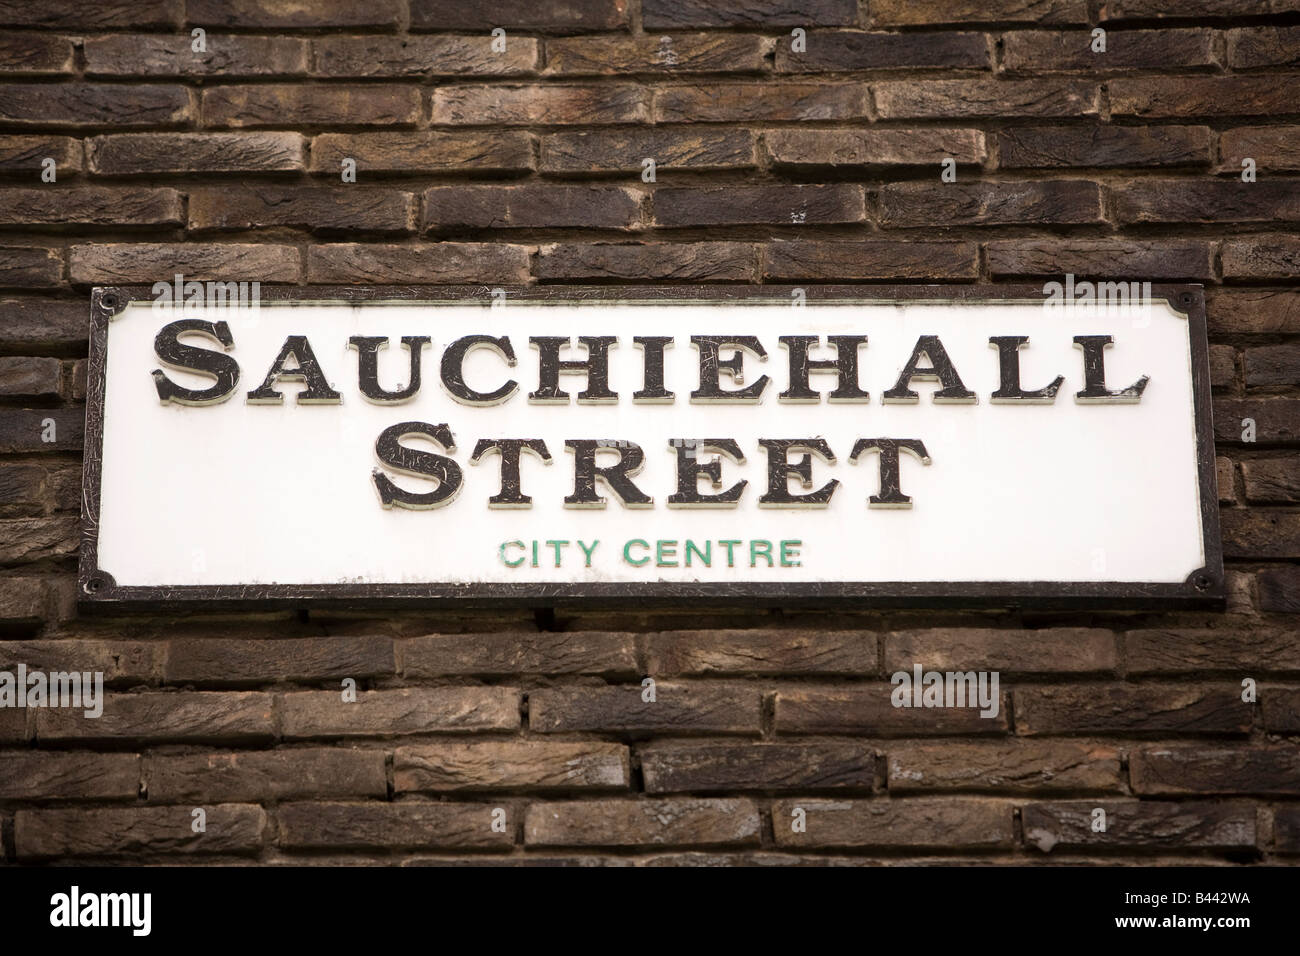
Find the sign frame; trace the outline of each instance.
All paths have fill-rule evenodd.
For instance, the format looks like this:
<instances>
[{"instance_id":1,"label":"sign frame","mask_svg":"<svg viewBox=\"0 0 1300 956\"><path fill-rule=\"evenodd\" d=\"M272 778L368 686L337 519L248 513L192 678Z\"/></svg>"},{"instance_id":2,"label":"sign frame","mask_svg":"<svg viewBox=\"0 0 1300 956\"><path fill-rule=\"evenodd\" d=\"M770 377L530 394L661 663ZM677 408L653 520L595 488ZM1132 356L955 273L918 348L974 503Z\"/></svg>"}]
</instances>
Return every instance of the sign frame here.
<instances>
[{"instance_id":1,"label":"sign frame","mask_svg":"<svg viewBox=\"0 0 1300 956\"><path fill-rule=\"evenodd\" d=\"M1151 296L1188 317L1204 564L1181 583L1117 582L810 582L481 583L122 586L97 562L109 320L132 303L153 302L151 286L131 285L94 287L91 294L78 596L78 609L90 613L188 609L214 611L327 608L338 610L406 609L435 607L496 608L586 606L638 608L679 604L685 599L715 606L816 607L841 609L924 608L1018 608L1052 610L1218 609L1226 603L1218 501L1204 291L1200 284L1151 283ZM794 289L802 289L808 302L863 300L948 304L967 302L1044 302L1043 287L1026 285L786 285L420 286L262 286L260 300L272 304L285 301L330 303L490 301L503 290L510 301L651 301L692 303L768 299L789 303Z\"/></svg>"}]
</instances>

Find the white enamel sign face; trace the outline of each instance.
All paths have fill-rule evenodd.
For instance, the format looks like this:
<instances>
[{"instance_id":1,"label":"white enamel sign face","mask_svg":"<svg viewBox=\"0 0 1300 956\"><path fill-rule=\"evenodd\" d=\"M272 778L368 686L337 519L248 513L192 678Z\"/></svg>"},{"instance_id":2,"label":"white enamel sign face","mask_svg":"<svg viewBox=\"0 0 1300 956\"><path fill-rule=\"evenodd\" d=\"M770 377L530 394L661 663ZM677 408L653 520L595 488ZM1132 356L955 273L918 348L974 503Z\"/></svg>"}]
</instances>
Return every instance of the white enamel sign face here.
<instances>
[{"instance_id":1,"label":"white enamel sign face","mask_svg":"<svg viewBox=\"0 0 1300 956\"><path fill-rule=\"evenodd\" d=\"M731 586L757 598L796 585L906 583L950 584L1055 582L1182 585L1207 563L1189 319L1162 299L1141 307L1046 307L1040 302L737 301L577 302L556 298L491 307L485 301L372 303L262 301L259 307L180 307L135 300L106 324L96 569L116 588L342 585L488 585L479 594L583 594L544 586L633 585L632 594L693 582ZM421 387L412 390L412 347L418 356ZM572 347L529 341L559 337ZM578 337L605 337L589 349Z\"/></svg>"}]
</instances>

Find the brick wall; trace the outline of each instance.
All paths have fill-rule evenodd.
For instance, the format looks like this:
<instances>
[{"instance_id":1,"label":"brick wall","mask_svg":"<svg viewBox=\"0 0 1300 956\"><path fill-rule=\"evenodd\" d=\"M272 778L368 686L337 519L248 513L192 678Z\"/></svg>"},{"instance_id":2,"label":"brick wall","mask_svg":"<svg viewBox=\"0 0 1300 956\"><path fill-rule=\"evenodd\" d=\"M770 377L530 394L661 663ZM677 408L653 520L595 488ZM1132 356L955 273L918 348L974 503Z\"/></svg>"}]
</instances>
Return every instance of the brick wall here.
<instances>
[{"instance_id":1,"label":"brick wall","mask_svg":"<svg viewBox=\"0 0 1300 956\"><path fill-rule=\"evenodd\" d=\"M1300 150L1300 3L1295 0L332 0L0 0L0 668L104 670L112 692L97 722L58 711L0 710L0 854L6 860L609 862L1140 861L1298 862L1300 851ZM93 284L153 282L176 273L269 283L992 282L1076 275L1206 284L1229 602L1224 613L814 612L737 610L215 615L87 620L74 607L88 293ZM1004 704L997 719L888 706L888 674L912 666L1000 671ZM341 679L360 683L359 703L340 706ZM1105 834L1089 827L1094 807L1110 814ZM657 680L656 703L641 702L643 677ZM957 161L957 182L939 181L944 158ZM1242 679L1257 681L1259 701L1242 702ZM206 30L206 53L191 52L192 28ZM345 158L356 160L357 183L340 182ZM506 52L491 50L493 27L507 30ZM806 810L807 832L791 832L793 809ZM1105 28L1106 53L1089 49L1096 26ZM1242 442L1242 419L1256 420L1256 442ZM206 834L189 826L196 807L206 809ZM44 158L55 160L57 182L41 182ZM1258 181L1240 180L1248 156Z\"/></svg>"}]
</instances>

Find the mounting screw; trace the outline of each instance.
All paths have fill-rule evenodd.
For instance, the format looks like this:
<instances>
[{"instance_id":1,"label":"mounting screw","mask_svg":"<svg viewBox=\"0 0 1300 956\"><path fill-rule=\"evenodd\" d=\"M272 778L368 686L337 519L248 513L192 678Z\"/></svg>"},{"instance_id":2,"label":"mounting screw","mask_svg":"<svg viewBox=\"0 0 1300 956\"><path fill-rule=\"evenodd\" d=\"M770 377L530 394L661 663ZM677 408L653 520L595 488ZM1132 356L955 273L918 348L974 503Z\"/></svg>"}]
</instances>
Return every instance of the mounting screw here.
<instances>
[{"instance_id":1,"label":"mounting screw","mask_svg":"<svg viewBox=\"0 0 1300 956\"><path fill-rule=\"evenodd\" d=\"M103 309L111 314L115 314L119 307L119 298L116 292L112 291L106 291L100 295L100 304Z\"/></svg>"},{"instance_id":2,"label":"mounting screw","mask_svg":"<svg viewBox=\"0 0 1300 956\"><path fill-rule=\"evenodd\" d=\"M104 588L106 581L102 576L97 574L92 576L86 581L85 588L86 592L92 594L97 593Z\"/></svg>"},{"instance_id":3,"label":"mounting screw","mask_svg":"<svg viewBox=\"0 0 1300 956\"><path fill-rule=\"evenodd\" d=\"M1192 305L1194 301L1194 296L1190 293L1185 292L1180 295L1179 299L1181 304L1188 306Z\"/></svg>"},{"instance_id":4,"label":"mounting screw","mask_svg":"<svg viewBox=\"0 0 1300 956\"><path fill-rule=\"evenodd\" d=\"M1209 589L1213 582L1209 576L1204 574L1199 574L1194 578L1193 583L1195 588L1200 591L1205 591Z\"/></svg>"}]
</instances>

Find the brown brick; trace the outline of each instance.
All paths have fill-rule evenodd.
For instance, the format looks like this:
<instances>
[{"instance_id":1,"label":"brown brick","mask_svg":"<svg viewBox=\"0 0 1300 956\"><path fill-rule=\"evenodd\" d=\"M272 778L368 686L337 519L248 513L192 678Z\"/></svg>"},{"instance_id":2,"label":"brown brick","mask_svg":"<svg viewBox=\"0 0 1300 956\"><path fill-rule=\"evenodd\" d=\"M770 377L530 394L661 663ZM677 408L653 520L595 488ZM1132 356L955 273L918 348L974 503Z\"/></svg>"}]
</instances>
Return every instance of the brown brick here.
<instances>
[{"instance_id":1,"label":"brown brick","mask_svg":"<svg viewBox=\"0 0 1300 956\"><path fill-rule=\"evenodd\" d=\"M1279 852L1292 853L1300 852L1300 807L1288 807L1278 807L1274 813L1274 841L1275 847Z\"/></svg>"},{"instance_id":2,"label":"brown brick","mask_svg":"<svg viewBox=\"0 0 1300 956\"><path fill-rule=\"evenodd\" d=\"M427 131L328 134L317 135L312 142L311 172L339 176L343 159L355 159L359 182L372 173L408 174L464 172L494 173L527 171L534 167L532 140L529 134L521 132L470 132L458 133Z\"/></svg>"},{"instance_id":3,"label":"brown brick","mask_svg":"<svg viewBox=\"0 0 1300 956\"><path fill-rule=\"evenodd\" d=\"M831 84L800 82L784 82L759 85L740 83L709 83L668 87L658 90L655 95L655 121L659 123L693 122L827 121L865 119L869 115L866 85L858 83Z\"/></svg>"},{"instance_id":4,"label":"brown brick","mask_svg":"<svg viewBox=\"0 0 1300 956\"><path fill-rule=\"evenodd\" d=\"M766 791L840 789L871 790L875 784L877 759L870 748L855 742L759 743L708 743L655 744L639 752L646 793L654 793L762 790Z\"/></svg>"},{"instance_id":5,"label":"brown brick","mask_svg":"<svg viewBox=\"0 0 1300 956\"><path fill-rule=\"evenodd\" d=\"M1267 77L1228 76L1208 77L1189 76L1169 77L1114 78L1109 84L1112 115L1151 118L1194 116L1212 116L1285 114L1293 112L1296 98L1300 93L1300 77L1272 75Z\"/></svg>"},{"instance_id":6,"label":"brown brick","mask_svg":"<svg viewBox=\"0 0 1300 956\"><path fill-rule=\"evenodd\" d=\"M700 225L730 225L753 224L787 225L856 223L866 221L864 187L848 184L825 185L728 186L707 188L657 188L653 194L654 222L659 227L684 227Z\"/></svg>"},{"instance_id":7,"label":"brown brick","mask_svg":"<svg viewBox=\"0 0 1300 956\"><path fill-rule=\"evenodd\" d=\"M777 40L775 67L778 72L802 73L897 69L964 69L987 70L990 66L988 42L982 33L869 33L846 32L820 32L809 40L803 52L792 51L793 39L788 34Z\"/></svg>"},{"instance_id":8,"label":"brown brick","mask_svg":"<svg viewBox=\"0 0 1300 956\"><path fill-rule=\"evenodd\" d=\"M1056 239L1023 239L992 241L986 245L989 270L993 276L1058 276L1070 273L1083 277L1139 276L1152 279L1207 279L1213 276L1211 244L1203 241L1173 240L1091 239L1060 238Z\"/></svg>"},{"instance_id":9,"label":"brown brick","mask_svg":"<svg viewBox=\"0 0 1300 956\"><path fill-rule=\"evenodd\" d=\"M210 753L175 756L151 755L145 759L145 777L148 799L160 803L257 802L318 798L373 797L383 799L387 796L385 752L378 750L332 749L296 749L245 753Z\"/></svg>"},{"instance_id":10,"label":"brown brick","mask_svg":"<svg viewBox=\"0 0 1300 956\"><path fill-rule=\"evenodd\" d=\"M0 712L0 743L7 744L25 744L31 740L33 734L29 715L34 712L26 708L2 708Z\"/></svg>"},{"instance_id":11,"label":"brown brick","mask_svg":"<svg viewBox=\"0 0 1300 956\"><path fill-rule=\"evenodd\" d=\"M26 563L47 559L65 557L76 553L79 543L77 519L72 517L42 518L0 519L0 565Z\"/></svg>"},{"instance_id":12,"label":"brown brick","mask_svg":"<svg viewBox=\"0 0 1300 956\"><path fill-rule=\"evenodd\" d=\"M354 702L345 702L340 691L300 692L280 695L282 732L285 738L380 737L421 733L514 730L520 726L520 694L517 689L502 687L449 687L409 688L361 692Z\"/></svg>"},{"instance_id":13,"label":"brown brick","mask_svg":"<svg viewBox=\"0 0 1300 956\"><path fill-rule=\"evenodd\" d=\"M1261 690L1260 698L1264 728L1270 733L1291 734L1300 734L1300 687L1288 687L1268 686Z\"/></svg>"},{"instance_id":14,"label":"brown brick","mask_svg":"<svg viewBox=\"0 0 1300 956\"><path fill-rule=\"evenodd\" d=\"M75 70L72 39L68 37L18 32L12 33L0 33L0 73L11 75L33 75L71 73Z\"/></svg>"},{"instance_id":15,"label":"brown brick","mask_svg":"<svg viewBox=\"0 0 1300 956\"><path fill-rule=\"evenodd\" d=\"M1209 362L1212 388L1233 388L1236 383L1236 349L1231 346L1221 345L1210 345L1209 350Z\"/></svg>"},{"instance_id":16,"label":"brown brick","mask_svg":"<svg viewBox=\"0 0 1300 956\"><path fill-rule=\"evenodd\" d=\"M433 89L431 122L435 125L495 125L516 126L599 125L648 122L651 116L649 94L644 88L630 84L613 85L446 86Z\"/></svg>"},{"instance_id":17,"label":"brown brick","mask_svg":"<svg viewBox=\"0 0 1300 956\"><path fill-rule=\"evenodd\" d=\"M186 0L186 17L189 24L223 27L306 29L367 26L396 27L401 15L400 0L370 0L362 5L349 0L315 0L307 4L286 0Z\"/></svg>"},{"instance_id":18,"label":"brown brick","mask_svg":"<svg viewBox=\"0 0 1300 956\"><path fill-rule=\"evenodd\" d=\"M1153 19L1170 17L1181 18L1192 16L1203 18L1227 18L1238 20L1245 16L1293 12L1300 9L1295 0L1264 0L1245 6L1235 0L1196 0L1190 3L1186 0L1109 0L1100 7L1100 19L1104 21Z\"/></svg>"},{"instance_id":19,"label":"brown brick","mask_svg":"<svg viewBox=\"0 0 1300 956\"><path fill-rule=\"evenodd\" d=\"M1134 792L1145 795L1204 794L1282 796L1300 796L1300 748L1294 745L1276 746L1258 746L1208 747L1203 744L1174 746L1156 746L1133 751L1130 755L1130 775Z\"/></svg>"},{"instance_id":20,"label":"brown brick","mask_svg":"<svg viewBox=\"0 0 1300 956\"><path fill-rule=\"evenodd\" d=\"M344 678L360 679L394 675L396 671L394 647L391 638L376 636L334 637L258 640L206 637L172 640L164 676L171 683L230 686L288 681L299 682L337 680Z\"/></svg>"},{"instance_id":21,"label":"brown brick","mask_svg":"<svg viewBox=\"0 0 1300 956\"><path fill-rule=\"evenodd\" d=\"M883 119L902 119L921 118L946 120L1001 116L1076 117L1098 115L1097 91L1094 86L1077 80L1041 79L1031 80L1006 80L976 79L884 82L872 85L878 116Z\"/></svg>"},{"instance_id":22,"label":"brown brick","mask_svg":"<svg viewBox=\"0 0 1300 956\"><path fill-rule=\"evenodd\" d=\"M978 274L978 248L971 242L913 242L904 244L892 241L805 241L771 242L764 247L765 262L763 275L766 280L873 279L885 280L936 279L975 279Z\"/></svg>"},{"instance_id":23,"label":"brown brick","mask_svg":"<svg viewBox=\"0 0 1300 956\"><path fill-rule=\"evenodd\" d=\"M533 791L627 789L630 778L630 764L627 748L621 745L595 742L570 742L528 741L451 742L398 747L394 756L394 784L396 793L507 789Z\"/></svg>"},{"instance_id":24,"label":"brown brick","mask_svg":"<svg viewBox=\"0 0 1300 956\"><path fill-rule=\"evenodd\" d=\"M1114 746L1102 743L1019 740L1004 741L956 742L901 742L887 746L886 760L889 792L923 792L978 791L1020 793L1075 791L1119 791L1122 787L1120 753Z\"/></svg>"},{"instance_id":25,"label":"brown brick","mask_svg":"<svg viewBox=\"0 0 1300 956\"><path fill-rule=\"evenodd\" d=\"M75 83L61 84L13 84L0 86L0 122L17 126L65 127L77 128L98 127L143 127L176 125L192 121L194 115L189 92L182 86Z\"/></svg>"},{"instance_id":26,"label":"brown brick","mask_svg":"<svg viewBox=\"0 0 1300 956\"><path fill-rule=\"evenodd\" d=\"M757 807L751 801L742 799L702 799L685 797L635 800L617 799L540 803L529 805L525 819L525 843L531 846L654 846L758 845L761 825Z\"/></svg>"},{"instance_id":27,"label":"brown brick","mask_svg":"<svg viewBox=\"0 0 1300 956\"><path fill-rule=\"evenodd\" d=\"M1292 613L1300 613L1300 568L1279 567L1265 569L1259 572L1256 578L1258 588L1260 609L1267 612Z\"/></svg>"},{"instance_id":28,"label":"brown brick","mask_svg":"<svg viewBox=\"0 0 1300 956\"><path fill-rule=\"evenodd\" d=\"M1116 218L1122 223L1190 223L1300 221L1300 199L1289 185L1280 181L1249 183L1227 180L1142 180L1111 188Z\"/></svg>"},{"instance_id":29,"label":"brown brick","mask_svg":"<svg viewBox=\"0 0 1300 956\"><path fill-rule=\"evenodd\" d=\"M189 199L189 229L191 233L237 230L282 226L309 230L319 234L368 232L398 234L413 232L414 196L408 192L343 184L319 187L288 186L259 184L200 187L192 190Z\"/></svg>"},{"instance_id":30,"label":"brown brick","mask_svg":"<svg viewBox=\"0 0 1300 956\"><path fill-rule=\"evenodd\" d=\"M986 157L984 134L979 130L928 128L924 129L816 130L787 129L767 131L764 135L764 142L775 166L782 169L857 168L889 168L901 166L933 166L937 170L944 159L952 158L960 165L979 165Z\"/></svg>"},{"instance_id":31,"label":"brown brick","mask_svg":"<svg viewBox=\"0 0 1300 956\"><path fill-rule=\"evenodd\" d=\"M136 800L140 791L140 756L133 754L11 752L0 756L0 800L28 801L37 800Z\"/></svg>"},{"instance_id":32,"label":"brown brick","mask_svg":"<svg viewBox=\"0 0 1300 956\"><path fill-rule=\"evenodd\" d=\"M532 38L509 37L504 52L494 52L492 48L495 38L486 34L479 36L389 37L385 36L323 37L312 41L315 58L314 75L330 77L439 76L461 77L522 75L535 72L539 65L539 41Z\"/></svg>"},{"instance_id":33,"label":"brown brick","mask_svg":"<svg viewBox=\"0 0 1300 956\"><path fill-rule=\"evenodd\" d=\"M531 692L529 699L529 727L541 733L580 731L654 733L728 733L757 734L760 728L760 694L757 688L709 683L656 682L654 702L643 700L644 688L639 684L566 688L542 688Z\"/></svg>"},{"instance_id":34,"label":"brown brick","mask_svg":"<svg viewBox=\"0 0 1300 956\"><path fill-rule=\"evenodd\" d=\"M1083 0L874 0L870 8L873 23L878 26L929 26L946 23L992 23L1053 25L1060 24L1082 24L1088 21L1087 7Z\"/></svg>"},{"instance_id":35,"label":"brown brick","mask_svg":"<svg viewBox=\"0 0 1300 956\"><path fill-rule=\"evenodd\" d=\"M1211 129L1202 126L1080 127L1006 127L997 132L1001 168L1057 168L1080 167L1105 168L1130 167L1205 166L1211 159Z\"/></svg>"},{"instance_id":36,"label":"brown brick","mask_svg":"<svg viewBox=\"0 0 1300 956\"><path fill-rule=\"evenodd\" d=\"M87 76L211 76L227 78L307 73L309 60L307 41L299 38L225 35L206 36L204 52L194 52L190 35L169 36L128 34L87 37L84 42Z\"/></svg>"},{"instance_id":37,"label":"brown brick","mask_svg":"<svg viewBox=\"0 0 1300 956\"><path fill-rule=\"evenodd\" d=\"M1251 418L1255 424L1255 443L1271 445L1287 445L1300 444L1300 401L1287 398L1271 398L1246 400L1214 399L1214 422L1216 443L1241 444L1245 428L1244 419Z\"/></svg>"},{"instance_id":38,"label":"brown brick","mask_svg":"<svg viewBox=\"0 0 1300 956\"><path fill-rule=\"evenodd\" d=\"M624 172L641 174L643 159L654 158L657 172L672 170L708 171L753 168L756 164L755 136L751 131L736 129L680 130L636 129L630 130L557 133L543 137L541 147L541 171L554 173Z\"/></svg>"},{"instance_id":39,"label":"brown brick","mask_svg":"<svg viewBox=\"0 0 1300 956\"><path fill-rule=\"evenodd\" d=\"M177 190L162 188L110 188L93 186L66 188L50 187L0 190L0 225L25 225L29 226L70 225L131 227L138 226L172 226L183 224L183 197Z\"/></svg>"},{"instance_id":40,"label":"brown brick","mask_svg":"<svg viewBox=\"0 0 1300 956\"><path fill-rule=\"evenodd\" d=\"M106 684L132 685L157 681L161 678L167 647L164 642L60 638L0 642L0 670L13 670L18 663L25 663L29 670L52 671L89 671L102 673Z\"/></svg>"},{"instance_id":41,"label":"brown brick","mask_svg":"<svg viewBox=\"0 0 1300 956\"><path fill-rule=\"evenodd\" d=\"M19 26L36 26L50 28L74 28L87 30L135 28L174 28L178 18L175 0L109 0L91 5L75 0L47 0L35 4L20 0L1 0L0 5L0 24Z\"/></svg>"},{"instance_id":42,"label":"brown brick","mask_svg":"<svg viewBox=\"0 0 1300 956\"><path fill-rule=\"evenodd\" d=\"M262 847L267 816L260 807L240 804L205 805L205 831L197 833L192 830L193 820L189 806L92 809L21 810L15 814L15 842L19 859L119 856L148 853L169 854L236 854L257 852Z\"/></svg>"},{"instance_id":43,"label":"brown brick","mask_svg":"<svg viewBox=\"0 0 1300 956\"><path fill-rule=\"evenodd\" d=\"M293 803L282 806L277 813L280 847L301 849L442 848L505 849L514 843L515 826L508 811L505 833L493 830L493 804L415 802L393 803Z\"/></svg>"},{"instance_id":44,"label":"brown brick","mask_svg":"<svg viewBox=\"0 0 1300 956\"><path fill-rule=\"evenodd\" d=\"M33 357L0 357L0 398L8 399L39 400L57 399L60 395L62 367L58 359Z\"/></svg>"},{"instance_id":45,"label":"brown brick","mask_svg":"<svg viewBox=\"0 0 1300 956\"><path fill-rule=\"evenodd\" d=\"M215 133L162 133L110 135L96 137L88 141L88 168L98 175L256 173L301 171L304 167L304 137L297 133L275 132Z\"/></svg>"},{"instance_id":46,"label":"brown brick","mask_svg":"<svg viewBox=\"0 0 1300 956\"><path fill-rule=\"evenodd\" d=\"M1115 635L1110 630L1077 628L1049 628L1029 631L974 628L952 628L895 632L885 635L885 670L888 675L920 664L926 669L945 671L988 670L1023 674L1038 673L1101 673L1113 671L1117 665Z\"/></svg>"},{"instance_id":47,"label":"brown brick","mask_svg":"<svg viewBox=\"0 0 1300 956\"><path fill-rule=\"evenodd\" d=\"M307 271L309 281L325 283L424 283L523 282L528 278L529 250L526 246L485 243L436 242L417 245L397 245L338 243L309 247Z\"/></svg>"},{"instance_id":48,"label":"brown brick","mask_svg":"<svg viewBox=\"0 0 1300 956\"><path fill-rule=\"evenodd\" d=\"M0 623L19 625L35 623L44 616L47 592L44 581L36 577L26 577L6 576L0 579ZM14 646L6 642L0 648L6 648Z\"/></svg>"},{"instance_id":49,"label":"brown brick","mask_svg":"<svg viewBox=\"0 0 1300 956\"><path fill-rule=\"evenodd\" d=\"M1068 685L1015 689L1014 694L1015 727L1017 734L1248 734L1251 728L1253 707L1241 701L1240 687L1232 684L1213 686L1175 686L1142 684L1138 685Z\"/></svg>"},{"instance_id":50,"label":"brown brick","mask_svg":"<svg viewBox=\"0 0 1300 956\"><path fill-rule=\"evenodd\" d=\"M1300 458L1290 457L1244 461L1242 465L1247 500L1252 503L1275 504L1289 504L1300 503Z\"/></svg>"},{"instance_id":51,"label":"brown brick","mask_svg":"<svg viewBox=\"0 0 1300 956\"><path fill-rule=\"evenodd\" d=\"M426 190L423 195L421 230L427 232L446 229L545 228L580 227L598 229L630 229L639 225L641 194L634 189L614 186L530 184L513 186L438 186Z\"/></svg>"},{"instance_id":52,"label":"brown brick","mask_svg":"<svg viewBox=\"0 0 1300 956\"><path fill-rule=\"evenodd\" d=\"M679 74L725 72L758 72L764 69L765 41L760 37L751 35L698 34L691 35L584 37L548 40L546 45L547 59L546 74L571 75Z\"/></svg>"},{"instance_id":53,"label":"brown brick","mask_svg":"<svg viewBox=\"0 0 1300 956\"><path fill-rule=\"evenodd\" d=\"M812 675L817 674L878 675L876 639L874 633L855 631L809 631L784 629L778 630L727 630L673 631L650 634L645 637L649 673L656 675L772 674Z\"/></svg>"},{"instance_id":54,"label":"brown brick","mask_svg":"<svg viewBox=\"0 0 1300 956\"><path fill-rule=\"evenodd\" d=\"M1216 66L1213 31L1202 29L1115 30L1107 34L1105 52L1093 52L1090 31L1049 32L1041 31L1019 31L1007 33L1003 39L1003 67L1010 73L1092 72Z\"/></svg>"},{"instance_id":55,"label":"brown brick","mask_svg":"<svg viewBox=\"0 0 1300 956\"><path fill-rule=\"evenodd\" d=\"M22 246L0 246L0 288L35 288L56 286L61 284L63 264L61 251L57 249Z\"/></svg>"},{"instance_id":56,"label":"brown brick","mask_svg":"<svg viewBox=\"0 0 1300 956\"><path fill-rule=\"evenodd\" d=\"M1300 558L1300 512L1272 509L1239 510L1235 509L1222 512L1221 519L1224 555L1230 558L1266 558L1289 559Z\"/></svg>"},{"instance_id":57,"label":"brown brick","mask_svg":"<svg viewBox=\"0 0 1300 956\"><path fill-rule=\"evenodd\" d=\"M133 282L148 283L182 272L187 278L274 282L297 282L300 276L299 250L294 246L267 244L206 243L190 242L174 244L159 243L103 244L72 245L69 249L69 272L72 283L89 285Z\"/></svg>"},{"instance_id":58,"label":"brown brick","mask_svg":"<svg viewBox=\"0 0 1300 956\"><path fill-rule=\"evenodd\" d=\"M1100 848L1133 847L1169 849L1229 849L1256 846L1256 813L1254 807L1195 802L1140 802L1130 800L1029 804L1021 808L1024 843L1046 853L1058 848L1066 850L1089 850ZM1099 808L1105 811L1105 830L1094 831L1094 811Z\"/></svg>"},{"instance_id":59,"label":"brown brick","mask_svg":"<svg viewBox=\"0 0 1300 956\"><path fill-rule=\"evenodd\" d=\"M1220 162L1216 168L1219 172L1231 174L1239 177L1243 170L1242 160L1249 158L1255 160L1257 175L1272 172L1300 170L1300 126L1266 126L1262 127L1242 127L1223 131L1219 138L1219 152Z\"/></svg>"},{"instance_id":60,"label":"brown brick","mask_svg":"<svg viewBox=\"0 0 1300 956\"><path fill-rule=\"evenodd\" d=\"M29 177L36 183L43 170L42 163L45 158L55 159L57 176L76 172L82 169L82 146L80 140L68 137L35 134L26 136L0 135L0 175Z\"/></svg>"},{"instance_id":61,"label":"brown brick","mask_svg":"<svg viewBox=\"0 0 1300 956\"><path fill-rule=\"evenodd\" d=\"M628 26L628 0L489 0L468 4L453 0L411 0L410 29L446 30L450 29L487 30L498 27L565 33L591 32L624 28Z\"/></svg>"},{"instance_id":62,"label":"brown brick","mask_svg":"<svg viewBox=\"0 0 1300 956\"><path fill-rule=\"evenodd\" d=\"M82 448L84 437L84 411L79 408L66 409L0 409L0 453L44 453L60 451L78 451ZM46 437L52 437L54 441L45 441Z\"/></svg>"},{"instance_id":63,"label":"brown brick","mask_svg":"<svg viewBox=\"0 0 1300 956\"><path fill-rule=\"evenodd\" d=\"M417 679L453 675L500 676L524 674L594 674L612 677L628 677L638 673L634 638L632 634L597 631L566 632L445 634L424 636L401 641L399 645L404 677Z\"/></svg>"},{"instance_id":64,"label":"brown brick","mask_svg":"<svg viewBox=\"0 0 1300 956\"><path fill-rule=\"evenodd\" d=\"M677 29L695 27L753 27L762 28L803 26L808 27L854 25L857 21L857 6L854 0L806 0L793 4L786 0L642 0L643 25L648 29Z\"/></svg>"},{"instance_id":65,"label":"brown brick","mask_svg":"<svg viewBox=\"0 0 1300 956\"><path fill-rule=\"evenodd\" d=\"M733 242L693 242L689 243L650 243L628 244L591 243L557 243L541 247L537 265L537 278L544 280L567 279L595 279L725 281L753 280L757 249L752 244Z\"/></svg>"},{"instance_id":66,"label":"brown brick","mask_svg":"<svg viewBox=\"0 0 1300 956\"><path fill-rule=\"evenodd\" d=\"M956 708L917 708L892 706L891 696L894 686L889 683L880 682L844 687L791 687L781 689L775 697L775 729L780 734L855 734L877 736L921 736L959 734L1002 734L1008 730L1007 712L1003 701L999 699L997 715L981 718L979 706Z\"/></svg>"},{"instance_id":67,"label":"brown brick","mask_svg":"<svg viewBox=\"0 0 1300 956\"><path fill-rule=\"evenodd\" d=\"M339 86L303 86L277 84L220 86L203 91L202 107L205 125L243 127L280 126L292 123L306 125L371 125L394 126L412 125L420 119L421 103L419 91L409 86L393 85Z\"/></svg>"},{"instance_id":68,"label":"brown brick","mask_svg":"<svg viewBox=\"0 0 1300 956\"><path fill-rule=\"evenodd\" d=\"M985 849L1011 846L1014 842L1012 808L1001 801L978 798L927 798L851 800L827 800L793 798L774 802L772 806L773 830L778 847L846 847ZM798 808L804 811L806 822L804 832L795 832L792 825Z\"/></svg>"},{"instance_id":69,"label":"brown brick","mask_svg":"<svg viewBox=\"0 0 1300 956\"><path fill-rule=\"evenodd\" d=\"M104 694L102 717L88 719L80 709L42 709L36 715L37 740L85 743L96 742L112 743L128 741L134 746L152 743L182 742L187 743L214 742L250 743L267 741L274 735L271 696L259 693L180 693Z\"/></svg>"},{"instance_id":70,"label":"brown brick","mask_svg":"<svg viewBox=\"0 0 1300 956\"><path fill-rule=\"evenodd\" d=\"M58 511L79 510L81 505L81 468L76 465L60 465L52 463L23 462L19 463L0 463L0 508L13 517L33 516Z\"/></svg>"},{"instance_id":71,"label":"brown brick","mask_svg":"<svg viewBox=\"0 0 1300 956\"><path fill-rule=\"evenodd\" d=\"M1300 27L1263 27L1259 28L1235 29L1226 31L1228 65L1234 70L1268 67L1300 65Z\"/></svg>"},{"instance_id":72,"label":"brown brick","mask_svg":"<svg viewBox=\"0 0 1300 956\"><path fill-rule=\"evenodd\" d=\"M1125 634L1126 666L1130 675L1202 672L1221 672L1231 676L1244 673L1244 669L1262 669L1268 671L1300 671L1300 634L1263 628L1235 631L1222 626L1213 628L1149 629L1130 631Z\"/></svg>"},{"instance_id":73,"label":"brown brick","mask_svg":"<svg viewBox=\"0 0 1300 956\"><path fill-rule=\"evenodd\" d=\"M888 184L879 190L879 221L882 226L895 228L924 225L1095 224L1103 222L1101 190L1095 183L1072 180L1044 180L1000 182L940 183L937 179L933 182L908 182Z\"/></svg>"},{"instance_id":74,"label":"brown brick","mask_svg":"<svg viewBox=\"0 0 1300 956\"><path fill-rule=\"evenodd\" d=\"M1290 386L1300 384L1300 345L1291 344L1250 348L1245 351L1245 377L1247 387Z\"/></svg>"}]
</instances>

